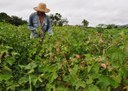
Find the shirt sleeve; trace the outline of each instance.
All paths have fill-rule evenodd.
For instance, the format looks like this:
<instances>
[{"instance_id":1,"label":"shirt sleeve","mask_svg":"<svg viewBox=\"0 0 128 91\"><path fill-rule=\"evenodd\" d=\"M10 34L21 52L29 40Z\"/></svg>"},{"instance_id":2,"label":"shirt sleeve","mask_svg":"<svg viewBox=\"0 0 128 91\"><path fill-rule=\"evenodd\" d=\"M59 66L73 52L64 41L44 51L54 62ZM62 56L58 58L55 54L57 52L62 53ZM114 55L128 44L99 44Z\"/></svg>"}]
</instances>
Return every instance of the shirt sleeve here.
<instances>
[{"instance_id":1,"label":"shirt sleeve","mask_svg":"<svg viewBox=\"0 0 128 91\"><path fill-rule=\"evenodd\" d=\"M49 16L47 17L48 19L48 31L49 35L53 35L52 27L51 22Z\"/></svg>"},{"instance_id":2,"label":"shirt sleeve","mask_svg":"<svg viewBox=\"0 0 128 91\"><path fill-rule=\"evenodd\" d=\"M32 23L33 20L32 13L29 17L28 25L28 29L32 30L36 30L36 29L33 25L33 21Z\"/></svg>"}]
</instances>

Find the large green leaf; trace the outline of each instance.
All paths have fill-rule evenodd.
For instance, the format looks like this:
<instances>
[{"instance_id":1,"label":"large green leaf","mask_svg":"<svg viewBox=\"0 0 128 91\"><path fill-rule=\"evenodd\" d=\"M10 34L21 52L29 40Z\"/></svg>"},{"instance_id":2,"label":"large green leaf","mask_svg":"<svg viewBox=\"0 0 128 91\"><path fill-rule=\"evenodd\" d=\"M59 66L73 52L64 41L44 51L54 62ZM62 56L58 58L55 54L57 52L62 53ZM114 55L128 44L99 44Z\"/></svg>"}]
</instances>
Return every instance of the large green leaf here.
<instances>
[{"instance_id":1,"label":"large green leaf","mask_svg":"<svg viewBox=\"0 0 128 91\"><path fill-rule=\"evenodd\" d=\"M87 87L83 90L86 91L102 91L95 85L90 85L86 86Z\"/></svg>"},{"instance_id":2,"label":"large green leaf","mask_svg":"<svg viewBox=\"0 0 128 91\"><path fill-rule=\"evenodd\" d=\"M12 74L8 73L2 73L4 74L0 73L0 81L4 81L5 80L6 81L12 78L13 77Z\"/></svg>"}]
</instances>

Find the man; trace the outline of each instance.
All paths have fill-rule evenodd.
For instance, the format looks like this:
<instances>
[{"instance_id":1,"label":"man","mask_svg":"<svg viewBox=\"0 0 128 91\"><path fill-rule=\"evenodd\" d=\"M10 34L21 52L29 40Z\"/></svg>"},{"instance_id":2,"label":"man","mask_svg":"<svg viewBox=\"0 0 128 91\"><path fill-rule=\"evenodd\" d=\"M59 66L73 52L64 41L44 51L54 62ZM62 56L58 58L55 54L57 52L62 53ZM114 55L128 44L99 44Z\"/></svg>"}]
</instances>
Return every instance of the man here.
<instances>
[{"instance_id":1,"label":"man","mask_svg":"<svg viewBox=\"0 0 128 91\"><path fill-rule=\"evenodd\" d=\"M51 10L46 7L46 4L42 3L38 3L40 4L36 7L34 7L34 10L38 12L36 12L32 13L29 18L28 28L31 30L30 38L44 37L45 33L48 31L50 35L53 35L52 28L51 24L50 19L45 13L51 12L49 11ZM36 34L38 33L36 32L38 27L41 27L40 32L40 34Z\"/></svg>"}]
</instances>

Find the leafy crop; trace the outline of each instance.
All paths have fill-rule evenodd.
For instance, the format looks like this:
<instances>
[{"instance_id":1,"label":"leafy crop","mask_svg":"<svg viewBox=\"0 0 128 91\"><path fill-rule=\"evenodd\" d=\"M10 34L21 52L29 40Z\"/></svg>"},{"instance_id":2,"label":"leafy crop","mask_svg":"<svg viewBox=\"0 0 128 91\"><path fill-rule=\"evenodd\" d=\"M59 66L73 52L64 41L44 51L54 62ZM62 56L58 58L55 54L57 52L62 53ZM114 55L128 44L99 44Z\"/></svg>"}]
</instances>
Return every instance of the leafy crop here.
<instances>
[{"instance_id":1,"label":"leafy crop","mask_svg":"<svg viewBox=\"0 0 128 91\"><path fill-rule=\"evenodd\" d=\"M128 29L102 29L102 31L98 29L88 28L85 29L80 27L67 26L61 27L53 27L54 34L51 38L47 33L43 41L40 38L30 39L29 38L30 31L28 30L26 25L21 26L17 27L9 24L4 23L0 23L0 91L124 91L128 91Z\"/></svg>"}]
</instances>

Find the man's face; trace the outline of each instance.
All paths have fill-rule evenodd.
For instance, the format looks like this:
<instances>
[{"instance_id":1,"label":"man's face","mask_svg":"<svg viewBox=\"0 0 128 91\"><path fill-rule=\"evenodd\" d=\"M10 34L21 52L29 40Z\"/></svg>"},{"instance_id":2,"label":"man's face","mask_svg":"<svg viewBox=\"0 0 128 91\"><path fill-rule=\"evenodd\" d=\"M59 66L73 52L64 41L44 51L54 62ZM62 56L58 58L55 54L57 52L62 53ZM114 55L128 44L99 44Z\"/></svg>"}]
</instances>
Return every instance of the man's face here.
<instances>
[{"instance_id":1,"label":"man's face","mask_svg":"<svg viewBox=\"0 0 128 91\"><path fill-rule=\"evenodd\" d=\"M38 13L37 11L38 15L44 15L46 13L38 11Z\"/></svg>"}]
</instances>

